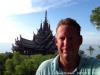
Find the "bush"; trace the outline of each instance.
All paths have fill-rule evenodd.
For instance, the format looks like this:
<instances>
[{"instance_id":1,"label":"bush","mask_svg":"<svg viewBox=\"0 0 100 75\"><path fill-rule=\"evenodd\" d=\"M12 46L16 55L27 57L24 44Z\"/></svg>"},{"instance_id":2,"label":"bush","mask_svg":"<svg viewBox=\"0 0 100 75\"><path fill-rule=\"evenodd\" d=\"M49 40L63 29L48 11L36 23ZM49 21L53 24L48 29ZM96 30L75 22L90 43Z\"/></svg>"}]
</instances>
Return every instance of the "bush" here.
<instances>
[{"instance_id":1,"label":"bush","mask_svg":"<svg viewBox=\"0 0 100 75\"><path fill-rule=\"evenodd\" d=\"M29 55L21 55L20 53L17 52L13 53L13 54L12 58L7 58L4 65L5 67L4 72L3 70L4 73L2 74L7 75L34 75L38 67L41 63L42 62L45 60L49 59L55 56L55 54L50 54L46 55L38 54L27 56Z\"/></svg>"},{"instance_id":2,"label":"bush","mask_svg":"<svg viewBox=\"0 0 100 75\"><path fill-rule=\"evenodd\" d=\"M100 54L99 54L95 57L98 59L100 59Z\"/></svg>"}]
</instances>

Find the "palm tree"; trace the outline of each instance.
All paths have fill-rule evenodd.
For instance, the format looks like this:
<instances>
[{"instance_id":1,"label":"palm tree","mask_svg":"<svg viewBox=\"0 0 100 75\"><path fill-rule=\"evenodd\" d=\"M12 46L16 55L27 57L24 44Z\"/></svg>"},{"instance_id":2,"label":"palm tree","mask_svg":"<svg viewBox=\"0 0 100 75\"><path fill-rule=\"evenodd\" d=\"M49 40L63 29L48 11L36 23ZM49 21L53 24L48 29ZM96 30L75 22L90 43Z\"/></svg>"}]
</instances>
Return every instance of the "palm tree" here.
<instances>
[{"instance_id":1,"label":"palm tree","mask_svg":"<svg viewBox=\"0 0 100 75\"><path fill-rule=\"evenodd\" d=\"M90 16L90 20L93 25L95 25L98 30L100 29L100 6L96 7L96 8L92 10L92 14Z\"/></svg>"},{"instance_id":2,"label":"palm tree","mask_svg":"<svg viewBox=\"0 0 100 75\"><path fill-rule=\"evenodd\" d=\"M82 56L86 53L82 50L79 50L79 55Z\"/></svg>"},{"instance_id":3,"label":"palm tree","mask_svg":"<svg viewBox=\"0 0 100 75\"><path fill-rule=\"evenodd\" d=\"M100 59L100 54L96 55L96 58L99 59Z\"/></svg>"},{"instance_id":4,"label":"palm tree","mask_svg":"<svg viewBox=\"0 0 100 75\"><path fill-rule=\"evenodd\" d=\"M90 45L88 49L86 49L90 52L90 56L92 56L93 52L95 49L91 46Z\"/></svg>"},{"instance_id":5,"label":"palm tree","mask_svg":"<svg viewBox=\"0 0 100 75\"><path fill-rule=\"evenodd\" d=\"M99 47L100 49L100 46L98 46Z\"/></svg>"}]
</instances>

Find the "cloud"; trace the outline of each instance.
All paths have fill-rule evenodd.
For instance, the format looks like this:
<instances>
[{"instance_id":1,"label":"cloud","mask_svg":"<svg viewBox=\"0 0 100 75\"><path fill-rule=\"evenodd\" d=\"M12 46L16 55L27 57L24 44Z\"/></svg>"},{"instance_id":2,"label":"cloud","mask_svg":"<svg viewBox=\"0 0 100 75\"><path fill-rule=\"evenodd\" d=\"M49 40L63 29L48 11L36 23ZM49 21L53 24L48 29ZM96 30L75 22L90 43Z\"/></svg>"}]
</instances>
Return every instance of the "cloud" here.
<instances>
[{"instance_id":1,"label":"cloud","mask_svg":"<svg viewBox=\"0 0 100 75\"><path fill-rule=\"evenodd\" d=\"M60 0L62 1L56 0L0 0L0 16L3 17L11 15L22 14L30 13L35 12L40 12L48 9L57 7L68 6L72 5L76 3L74 0Z\"/></svg>"},{"instance_id":2,"label":"cloud","mask_svg":"<svg viewBox=\"0 0 100 75\"><path fill-rule=\"evenodd\" d=\"M26 37L30 39L31 39L30 36L33 37L30 35L32 35L31 31L26 28L25 25L22 25L24 24L18 21L13 21L8 18L3 18L1 19L0 20L0 43L13 43L14 42L16 37L20 37L19 36L21 33L23 37L25 36Z\"/></svg>"},{"instance_id":3,"label":"cloud","mask_svg":"<svg viewBox=\"0 0 100 75\"><path fill-rule=\"evenodd\" d=\"M75 4L77 3L73 1L75 0L60 0L62 1L56 0L43 0L45 1L41 0L36 0L38 1L34 0L32 2L33 11L35 7L36 8L40 8L36 11L41 11L46 10L52 8L57 8L65 6L70 6Z\"/></svg>"},{"instance_id":4,"label":"cloud","mask_svg":"<svg viewBox=\"0 0 100 75\"><path fill-rule=\"evenodd\" d=\"M18 14L28 13L32 11L32 7L31 0L0 0L0 16L5 17L6 16Z\"/></svg>"},{"instance_id":5,"label":"cloud","mask_svg":"<svg viewBox=\"0 0 100 75\"><path fill-rule=\"evenodd\" d=\"M92 45L92 44L96 45L100 45L100 37L99 32L95 33L97 32L84 32L83 34L82 32L83 38L83 44L88 44Z\"/></svg>"}]
</instances>

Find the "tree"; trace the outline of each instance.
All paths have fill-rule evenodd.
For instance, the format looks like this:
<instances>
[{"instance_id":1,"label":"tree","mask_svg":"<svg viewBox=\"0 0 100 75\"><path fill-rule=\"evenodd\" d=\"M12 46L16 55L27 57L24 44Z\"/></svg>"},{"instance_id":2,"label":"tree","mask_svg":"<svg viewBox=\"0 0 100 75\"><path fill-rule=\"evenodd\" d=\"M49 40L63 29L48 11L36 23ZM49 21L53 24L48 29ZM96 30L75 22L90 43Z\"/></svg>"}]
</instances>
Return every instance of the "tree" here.
<instances>
[{"instance_id":1,"label":"tree","mask_svg":"<svg viewBox=\"0 0 100 75\"><path fill-rule=\"evenodd\" d=\"M92 14L90 15L90 19L91 23L95 25L97 29L100 29L100 6L96 7L93 11L92 9Z\"/></svg>"},{"instance_id":2,"label":"tree","mask_svg":"<svg viewBox=\"0 0 100 75\"><path fill-rule=\"evenodd\" d=\"M100 48L100 46L97 47Z\"/></svg>"},{"instance_id":3,"label":"tree","mask_svg":"<svg viewBox=\"0 0 100 75\"><path fill-rule=\"evenodd\" d=\"M15 75L34 75L35 74L34 70L34 66L33 62L29 59L25 59L21 64L17 65L16 64L15 71Z\"/></svg>"},{"instance_id":4,"label":"tree","mask_svg":"<svg viewBox=\"0 0 100 75\"><path fill-rule=\"evenodd\" d=\"M3 75L4 67L5 62L7 57L6 56L4 53L0 53L0 75Z\"/></svg>"},{"instance_id":5,"label":"tree","mask_svg":"<svg viewBox=\"0 0 100 75\"><path fill-rule=\"evenodd\" d=\"M91 46L90 45L88 49L86 49L90 52L90 56L92 56L93 52L95 49Z\"/></svg>"},{"instance_id":6,"label":"tree","mask_svg":"<svg viewBox=\"0 0 100 75\"><path fill-rule=\"evenodd\" d=\"M5 63L5 70L4 75L14 75L14 69L13 60L8 58Z\"/></svg>"},{"instance_id":7,"label":"tree","mask_svg":"<svg viewBox=\"0 0 100 75\"><path fill-rule=\"evenodd\" d=\"M85 54L86 53L82 50L79 50L79 54L80 56L84 56Z\"/></svg>"},{"instance_id":8,"label":"tree","mask_svg":"<svg viewBox=\"0 0 100 75\"><path fill-rule=\"evenodd\" d=\"M100 59L100 54L99 54L95 57L98 59Z\"/></svg>"},{"instance_id":9,"label":"tree","mask_svg":"<svg viewBox=\"0 0 100 75\"><path fill-rule=\"evenodd\" d=\"M23 55L18 52L14 52L13 55L9 53L1 54L0 55L0 75L35 75L35 73L37 69L41 63L42 62L45 60L49 59L55 56L55 54L51 54L45 55L39 54L27 56L28 55ZM1 65L5 64L4 65L4 66Z\"/></svg>"},{"instance_id":10,"label":"tree","mask_svg":"<svg viewBox=\"0 0 100 75\"><path fill-rule=\"evenodd\" d=\"M10 52L5 52L5 56L8 58L12 58L13 56L14 55Z\"/></svg>"}]
</instances>

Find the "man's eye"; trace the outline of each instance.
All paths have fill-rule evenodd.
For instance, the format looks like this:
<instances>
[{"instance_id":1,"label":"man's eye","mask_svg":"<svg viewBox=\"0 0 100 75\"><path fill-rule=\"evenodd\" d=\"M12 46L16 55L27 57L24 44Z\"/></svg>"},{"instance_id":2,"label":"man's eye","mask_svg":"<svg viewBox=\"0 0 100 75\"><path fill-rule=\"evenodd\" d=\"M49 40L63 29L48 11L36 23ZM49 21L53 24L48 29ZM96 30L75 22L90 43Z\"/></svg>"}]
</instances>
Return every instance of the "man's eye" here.
<instances>
[{"instance_id":1,"label":"man's eye","mask_svg":"<svg viewBox=\"0 0 100 75\"><path fill-rule=\"evenodd\" d=\"M69 40L72 40L74 38L72 37L68 37Z\"/></svg>"},{"instance_id":2,"label":"man's eye","mask_svg":"<svg viewBox=\"0 0 100 75\"><path fill-rule=\"evenodd\" d=\"M66 38L62 37L59 39L63 40Z\"/></svg>"}]
</instances>

